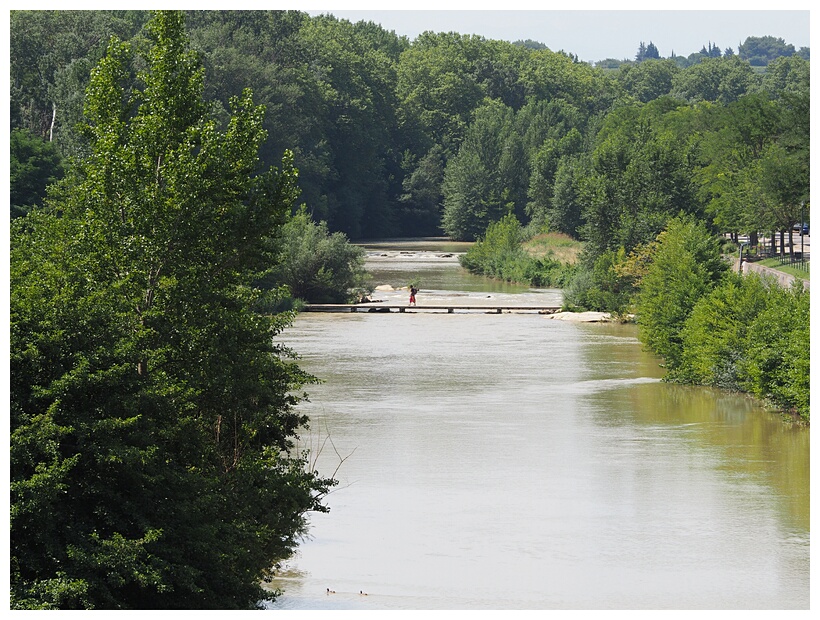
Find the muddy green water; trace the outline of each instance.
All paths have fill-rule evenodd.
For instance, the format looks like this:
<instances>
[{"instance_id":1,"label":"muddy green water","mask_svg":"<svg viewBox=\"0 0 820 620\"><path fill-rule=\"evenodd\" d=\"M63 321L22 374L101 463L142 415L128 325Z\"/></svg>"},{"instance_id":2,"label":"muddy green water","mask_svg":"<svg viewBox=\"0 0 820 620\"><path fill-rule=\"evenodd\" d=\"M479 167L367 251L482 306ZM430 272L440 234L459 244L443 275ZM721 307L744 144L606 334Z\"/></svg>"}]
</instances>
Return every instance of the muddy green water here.
<instances>
[{"instance_id":1,"label":"muddy green water","mask_svg":"<svg viewBox=\"0 0 820 620\"><path fill-rule=\"evenodd\" d=\"M789 423L740 394L662 383L658 360L643 351L634 326L566 323L535 313L303 313L283 339L302 356L301 365L325 382L309 388L311 401L302 405L313 421L302 440L325 475L338 468L339 487L327 498L331 513L311 516L311 534L271 585L284 591L273 609L809 609L809 430ZM378 283L399 287L417 276L421 281L420 304L452 298L560 305L561 292L503 285L465 274L450 253L461 248L375 246L368 263ZM406 300L406 290L376 292L385 301Z\"/></svg>"}]
</instances>

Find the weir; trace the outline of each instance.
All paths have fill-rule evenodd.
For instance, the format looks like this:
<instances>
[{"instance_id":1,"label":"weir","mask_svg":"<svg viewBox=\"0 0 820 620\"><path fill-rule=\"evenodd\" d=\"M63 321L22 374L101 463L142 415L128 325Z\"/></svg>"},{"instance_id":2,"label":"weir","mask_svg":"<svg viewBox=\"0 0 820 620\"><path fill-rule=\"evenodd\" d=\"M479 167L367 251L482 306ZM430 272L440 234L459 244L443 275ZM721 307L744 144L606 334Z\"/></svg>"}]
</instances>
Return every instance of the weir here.
<instances>
[{"instance_id":1,"label":"weir","mask_svg":"<svg viewBox=\"0 0 820 620\"><path fill-rule=\"evenodd\" d=\"M363 303L361 304L306 304L301 310L308 312L380 312L387 313L395 311L402 313L409 311L421 311L454 313L455 310L476 311L500 314L504 311L511 312L537 312L541 314L550 314L560 311L561 306L505 305L448 304L431 304L411 306L404 304L373 304Z\"/></svg>"}]
</instances>

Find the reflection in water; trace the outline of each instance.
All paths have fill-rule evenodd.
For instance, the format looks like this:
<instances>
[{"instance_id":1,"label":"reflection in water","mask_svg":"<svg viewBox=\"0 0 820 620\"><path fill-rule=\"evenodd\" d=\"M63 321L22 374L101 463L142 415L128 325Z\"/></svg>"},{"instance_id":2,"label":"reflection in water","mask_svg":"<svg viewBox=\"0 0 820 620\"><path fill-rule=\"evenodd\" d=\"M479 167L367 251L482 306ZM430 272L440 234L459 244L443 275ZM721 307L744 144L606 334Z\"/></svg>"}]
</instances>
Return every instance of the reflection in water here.
<instances>
[{"instance_id":1,"label":"reflection in water","mask_svg":"<svg viewBox=\"0 0 820 620\"><path fill-rule=\"evenodd\" d=\"M472 609L809 608L809 430L790 425L741 395L663 383L657 360L643 351L633 326L568 324L535 314L407 314L303 314L285 335L306 369L323 379L303 406L313 421L304 443L316 447L329 435L332 439L316 458L321 472L332 471L343 457L339 488L328 497L331 513L311 516L311 535L274 585L285 593L272 607L282 609Z\"/></svg>"}]
</instances>

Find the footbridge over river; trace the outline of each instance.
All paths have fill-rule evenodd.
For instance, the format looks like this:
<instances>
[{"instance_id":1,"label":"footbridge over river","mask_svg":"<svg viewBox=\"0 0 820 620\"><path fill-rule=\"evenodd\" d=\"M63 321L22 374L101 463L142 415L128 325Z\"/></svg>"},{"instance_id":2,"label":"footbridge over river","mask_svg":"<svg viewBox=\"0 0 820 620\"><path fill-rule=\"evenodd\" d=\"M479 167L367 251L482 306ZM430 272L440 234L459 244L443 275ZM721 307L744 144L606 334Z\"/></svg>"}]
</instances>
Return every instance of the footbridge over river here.
<instances>
[{"instance_id":1,"label":"footbridge over river","mask_svg":"<svg viewBox=\"0 0 820 620\"><path fill-rule=\"evenodd\" d=\"M542 314L552 314L560 311L561 306L515 305L463 304L430 304L418 305L371 303L362 303L358 304L307 304L301 310L308 312L376 312L387 313L395 311L402 313L409 311L449 313L453 313L457 310L500 314L504 312L536 312Z\"/></svg>"}]
</instances>

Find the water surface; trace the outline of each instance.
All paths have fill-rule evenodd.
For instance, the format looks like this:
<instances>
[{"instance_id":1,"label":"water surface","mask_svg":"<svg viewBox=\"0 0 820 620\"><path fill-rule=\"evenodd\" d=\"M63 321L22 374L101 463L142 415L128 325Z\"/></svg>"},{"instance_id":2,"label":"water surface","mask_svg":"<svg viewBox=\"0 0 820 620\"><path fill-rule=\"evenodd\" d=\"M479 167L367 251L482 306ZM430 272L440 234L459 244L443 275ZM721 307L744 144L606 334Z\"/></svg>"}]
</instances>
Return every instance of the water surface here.
<instances>
[{"instance_id":1,"label":"water surface","mask_svg":"<svg viewBox=\"0 0 820 620\"><path fill-rule=\"evenodd\" d=\"M304 313L285 334L286 342L302 355L302 366L325 382L310 388L311 401L302 405L313 421L303 440L323 474L338 470L339 487L326 499L331 513L311 516L311 536L272 584L285 592L271 607L279 609L803 609L809 608L809 432L739 394L663 383L657 359L643 351L632 325L564 323L536 313ZM393 287L421 274L423 295L536 299L560 303L560 292L493 285L480 290L450 259L427 255L370 261L375 273Z\"/></svg>"}]
</instances>

